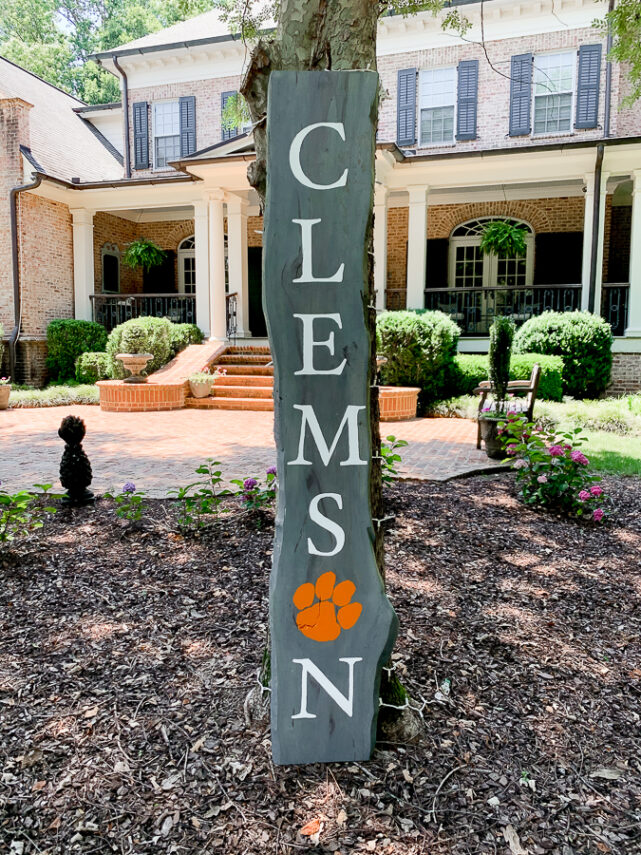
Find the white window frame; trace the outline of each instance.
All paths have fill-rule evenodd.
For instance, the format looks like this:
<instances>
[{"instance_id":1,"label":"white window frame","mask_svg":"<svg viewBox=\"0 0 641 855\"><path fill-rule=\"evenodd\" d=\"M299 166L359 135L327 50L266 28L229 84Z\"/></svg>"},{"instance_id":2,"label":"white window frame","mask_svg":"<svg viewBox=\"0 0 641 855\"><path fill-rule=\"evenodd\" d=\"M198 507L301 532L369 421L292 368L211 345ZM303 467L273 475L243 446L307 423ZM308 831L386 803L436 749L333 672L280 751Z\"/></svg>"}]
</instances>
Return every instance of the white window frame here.
<instances>
[{"instance_id":1,"label":"white window frame","mask_svg":"<svg viewBox=\"0 0 641 855\"><path fill-rule=\"evenodd\" d=\"M456 135L458 100L457 88L458 88L457 66L448 64L431 68L420 69L419 72L417 90L417 114L418 136L418 148L428 148L449 147L456 144ZM437 109L429 107L423 107L422 102L422 78L427 74L443 70L452 70L454 74L453 99L453 124L452 137L451 141L431 142L423 140L422 133L422 109Z\"/></svg>"},{"instance_id":2,"label":"white window frame","mask_svg":"<svg viewBox=\"0 0 641 855\"><path fill-rule=\"evenodd\" d=\"M481 241L481 236L469 235L449 238L448 288L456 289L456 247L461 246L479 246ZM530 231L526 238L526 278L524 288L533 286L535 238L534 231L529 223L510 217L514 222L527 226ZM483 255L483 266L482 285L477 287L479 291L485 288L496 287L506 287L497 285L498 271L498 257L494 255ZM481 220L502 219L501 217L482 217L467 221L471 223ZM455 230L467 224L461 223L456 226Z\"/></svg>"},{"instance_id":3,"label":"white window frame","mask_svg":"<svg viewBox=\"0 0 641 855\"><path fill-rule=\"evenodd\" d=\"M568 136L574 134L573 123L573 118L575 114L576 106L577 73L578 59L578 54L575 49L561 50L558 49L534 54L532 79L531 120L532 136L537 138L548 137ZM536 132L535 127L536 101L537 97L546 97L543 95L537 96L536 91L536 82L535 80L537 59L541 57L557 56L566 55L573 57L572 72L572 81L570 91L571 96L570 117L570 127L566 130ZM548 94L567 94L567 89L562 92Z\"/></svg>"},{"instance_id":4,"label":"white window frame","mask_svg":"<svg viewBox=\"0 0 641 855\"><path fill-rule=\"evenodd\" d=\"M195 235L190 235L180 242L177 253L178 257L178 292L181 294L187 294L186 290L185 275L185 261L187 258L194 259L194 266L195 264ZM181 246L188 239L194 240L194 248L182 249ZM194 277L194 291L189 295L192 296L196 294L197 283ZM194 275L195 277L195 267L194 268Z\"/></svg>"},{"instance_id":5,"label":"white window frame","mask_svg":"<svg viewBox=\"0 0 641 855\"><path fill-rule=\"evenodd\" d=\"M168 98L164 99L157 99L152 102L152 143L151 147L152 161L152 170L155 172L171 172L175 171L170 165L158 166L156 162L156 105L174 103L178 106L178 134L173 136L177 136L180 144L180 102L178 98ZM158 135L164 137L165 135Z\"/></svg>"}]
</instances>

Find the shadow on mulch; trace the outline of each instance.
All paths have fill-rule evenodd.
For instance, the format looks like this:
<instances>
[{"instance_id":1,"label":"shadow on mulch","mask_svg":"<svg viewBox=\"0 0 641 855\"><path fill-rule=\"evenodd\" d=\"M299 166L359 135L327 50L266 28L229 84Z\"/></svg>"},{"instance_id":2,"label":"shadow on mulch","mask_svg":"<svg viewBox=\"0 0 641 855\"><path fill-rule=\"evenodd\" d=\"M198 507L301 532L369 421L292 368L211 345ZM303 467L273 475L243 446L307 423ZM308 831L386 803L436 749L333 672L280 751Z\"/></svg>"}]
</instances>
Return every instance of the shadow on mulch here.
<instances>
[{"instance_id":1,"label":"shadow on mulch","mask_svg":"<svg viewBox=\"0 0 641 855\"><path fill-rule=\"evenodd\" d=\"M423 707L424 725L415 744L379 743L371 763L283 768L271 765L268 723L250 717L246 697L255 686L265 637L272 528L228 517L212 530L186 539L175 530L174 510L167 502L152 501L144 530L126 533L106 500L89 509L60 512L22 552L0 557L0 850L23 855L83 853L212 853L371 852L408 855L469 855L515 853L574 855L641 852L641 480L610 480L607 484L620 509L617 521L598 529L523 509L512 496L512 478L501 475L442 483L401 483L389 490L388 506L397 518L388 536L388 586L402 625L394 659L415 704ZM300 836L297 830L314 818L320 821L318 840ZM436 695L446 679L451 691Z\"/></svg>"}]
</instances>

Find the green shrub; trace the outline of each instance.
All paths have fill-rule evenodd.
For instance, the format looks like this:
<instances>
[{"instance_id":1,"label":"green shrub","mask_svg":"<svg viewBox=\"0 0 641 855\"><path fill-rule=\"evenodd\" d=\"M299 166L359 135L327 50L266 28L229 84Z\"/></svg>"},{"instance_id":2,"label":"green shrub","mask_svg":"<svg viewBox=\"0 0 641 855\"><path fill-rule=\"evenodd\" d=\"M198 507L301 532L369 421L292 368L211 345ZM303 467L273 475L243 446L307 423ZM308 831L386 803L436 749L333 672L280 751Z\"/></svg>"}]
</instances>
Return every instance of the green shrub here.
<instances>
[{"instance_id":1,"label":"green shrub","mask_svg":"<svg viewBox=\"0 0 641 855\"><path fill-rule=\"evenodd\" d=\"M107 333L103 326L95 322L71 319L53 320L47 327L47 364L52 380L73 380L75 376L75 362L82 353L104 351L107 340Z\"/></svg>"},{"instance_id":2,"label":"green shrub","mask_svg":"<svg viewBox=\"0 0 641 855\"><path fill-rule=\"evenodd\" d=\"M109 359L107 352L88 352L80 355L76 361L75 370L75 378L78 383L85 384L90 384L95 383L100 380L104 380L110 378Z\"/></svg>"},{"instance_id":3,"label":"green shrub","mask_svg":"<svg viewBox=\"0 0 641 855\"><path fill-rule=\"evenodd\" d=\"M541 367L541 374L537 398L553 401L561 401L563 393L563 360L559 357L532 353L513 355L510 364L510 380L526 380L530 378L533 366L538 362ZM451 398L463 395L471 395L481 382L488 379L489 369L488 355L466 354L458 354L455 361L455 366L451 381L446 390L446 397Z\"/></svg>"},{"instance_id":4,"label":"green shrub","mask_svg":"<svg viewBox=\"0 0 641 855\"><path fill-rule=\"evenodd\" d=\"M180 351L191 344L201 344L204 336L198 325L185 323L183 324L172 324L170 333L172 352L174 356Z\"/></svg>"},{"instance_id":5,"label":"green shrub","mask_svg":"<svg viewBox=\"0 0 641 855\"><path fill-rule=\"evenodd\" d=\"M123 353L123 338L127 332L128 337L132 335L131 330L135 330L137 339L140 331L140 341L144 341L137 352L147 352L153 354L153 358L147 365L146 373L150 374L162 367L172 358L171 340L171 323L167 318L143 317L130 320L114 328L110 334L107 343L107 350L110 375L115 379L124 379L127 374L120 361L115 358L117 353Z\"/></svg>"},{"instance_id":6,"label":"green shrub","mask_svg":"<svg viewBox=\"0 0 641 855\"><path fill-rule=\"evenodd\" d=\"M387 358L387 363L381 367L382 382L388 385L420 387L419 410L434 401L441 399L454 362L460 329L446 314L437 311L431 312L394 311L381 314L377 322L377 341L381 341L378 352Z\"/></svg>"},{"instance_id":7,"label":"green shrub","mask_svg":"<svg viewBox=\"0 0 641 855\"><path fill-rule=\"evenodd\" d=\"M610 379L612 360L612 334L610 325L603 319L590 313L578 312L564 313L546 312L527 321L517 333L514 343L514 353L541 353L561 356L564 363L563 378L565 394L578 398L597 397L605 390Z\"/></svg>"},{"instance_id":8,"label":"green shrub","mask_svg":"<svg viewBox=\"0 0 641 855\"><path fill-rule=\"evenodd\" d=\"M505 316L497 316L490 327L490 340L488 357L489 365L489 374L497 404L503 405L507 397L507 387L510 377L510 364L512 345L515 332L515 325L512 319Z\"/></svg>"}]
</instances>

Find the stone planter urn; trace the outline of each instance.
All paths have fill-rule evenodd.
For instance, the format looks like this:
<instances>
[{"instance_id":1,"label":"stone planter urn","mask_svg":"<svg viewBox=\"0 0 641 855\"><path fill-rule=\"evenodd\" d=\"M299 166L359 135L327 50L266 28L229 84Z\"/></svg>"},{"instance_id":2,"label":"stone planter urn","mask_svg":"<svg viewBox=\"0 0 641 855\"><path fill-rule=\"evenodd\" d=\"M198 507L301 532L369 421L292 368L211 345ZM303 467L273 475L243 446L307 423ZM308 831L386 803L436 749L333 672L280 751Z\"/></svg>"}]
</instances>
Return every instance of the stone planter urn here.
<instances>
[{"instance_id":1,"label":"stone planter urn","mask_svg":"<svg viewBox=\"0 0 641 855\"><path fill-rule=\"evenodd\" d=\"M196 398L201 398L208 397L214 384L214 379L212 376L210 379L197 381L193 380L189 380L190 391L192 396Z\"/></svg>"},{"instance_id":2,"label":"stone planter urn","mask_svg":"<svg viewBox=\"0 0 641 855\"><path fill-rule=\"evenodd\" d=\"M498 425L500 421L505 421L504 417L500 418L496 418L485 415L479 417L481 433L481 437L484 442L487 456L491 459L498 460L502 460L506 457L498 432Z\"/></svg>"},{"instance_id":3,"label":"stone planter urn","mask_svg":"<svg viewBox=\"0 0 641 855\"><path fill-rule=\"evenodd\" d=\"M147 383L147 376L141 376L141 372L145 370L147 364L153 358L153 354L144 353L138 354L116 354L116 358L121 361L125 369L130 371L132 375L124 379L124 383Z\"/></svg>"},{"instance_id":4,"label":"stone planter urn","mask_svg":"<svg viewBox=\"0 0 641 855\"><path fill-rule=\"evenodd\" d=\"M7 409L9 404L9 398L11 390L11 384L0 384L0 410Z\"/></svg>"}]
</instances>

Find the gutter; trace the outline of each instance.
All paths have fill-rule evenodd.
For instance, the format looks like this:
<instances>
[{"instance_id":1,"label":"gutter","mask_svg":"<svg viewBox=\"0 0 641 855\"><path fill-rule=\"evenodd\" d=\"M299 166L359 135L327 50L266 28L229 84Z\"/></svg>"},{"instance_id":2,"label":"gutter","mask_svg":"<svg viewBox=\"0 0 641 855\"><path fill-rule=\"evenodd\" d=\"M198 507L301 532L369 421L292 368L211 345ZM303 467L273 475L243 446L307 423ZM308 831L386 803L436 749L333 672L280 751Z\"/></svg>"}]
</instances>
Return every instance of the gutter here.
<instances>
[{"instance_id":1,"label":"gutter","mask_svg":"<svg viewBox=\"0 0 641 855\"><path fill-rule=\"evenodd\" d=\"M41 184L43 176L35 172L31 182L13 187L10 191L9 197L10 207L10 228L12 255L13 290L14 312L14 326L9 339L10 375L15 380L16 360L16 348L20 333L22 317L22 306L20 280L17 225L17 211L18 195L23 192L37 188Z\"/></svg>"},{"instance_id":2,"label":"gutter","mask_svg":"<svg viewBox=\"0 0 641 855\"><path fill-rule=\"evenodd\" d=\"M113 63L121 77L122 81L122 94L123 96L122 103L124 114L124 129L125 139L124 152L125 174L126 178L131 178L130 146L129 131L130 133L129 122L128 85L128 81L126 73L119 63L117 56L113 56Z\"/></svg>"}]
</instances>

